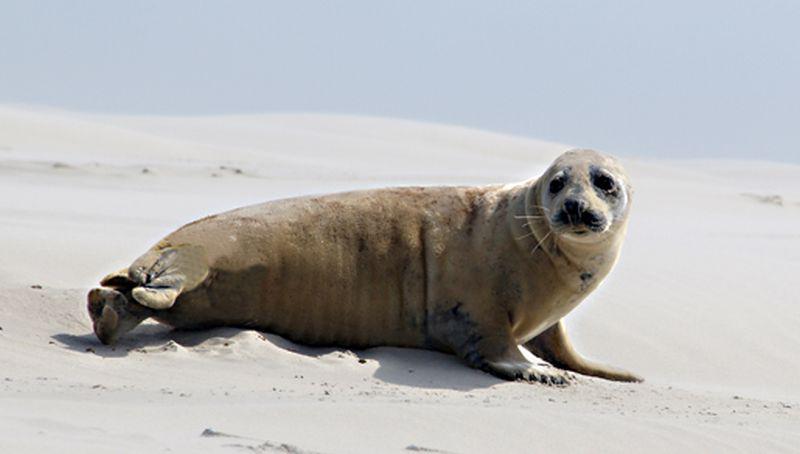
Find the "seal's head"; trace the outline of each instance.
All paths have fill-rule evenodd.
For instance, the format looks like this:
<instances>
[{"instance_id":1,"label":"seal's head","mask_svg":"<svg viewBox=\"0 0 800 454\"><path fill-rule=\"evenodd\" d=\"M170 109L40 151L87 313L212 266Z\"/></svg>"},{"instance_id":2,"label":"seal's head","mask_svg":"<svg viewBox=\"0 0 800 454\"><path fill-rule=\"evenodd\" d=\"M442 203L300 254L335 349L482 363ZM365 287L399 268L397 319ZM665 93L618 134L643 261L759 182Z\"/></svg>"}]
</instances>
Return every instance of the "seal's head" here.
<instances>
[{"instance_id":1,"label":"seal's head","mask_svg":"<svg viewBox=\"0 0 800 454\"><path fill-rule=\"evenodd\" d=\"M620 164L613 158L593 150L580 149L567 151L555 161L538 181L534 206L527 208L534 212L538 206L552 233L563 240L579 243L594 243L615 235L619 231L625 228L630 200L630 187L625 173Z\"/></svg>"}]
</instances>

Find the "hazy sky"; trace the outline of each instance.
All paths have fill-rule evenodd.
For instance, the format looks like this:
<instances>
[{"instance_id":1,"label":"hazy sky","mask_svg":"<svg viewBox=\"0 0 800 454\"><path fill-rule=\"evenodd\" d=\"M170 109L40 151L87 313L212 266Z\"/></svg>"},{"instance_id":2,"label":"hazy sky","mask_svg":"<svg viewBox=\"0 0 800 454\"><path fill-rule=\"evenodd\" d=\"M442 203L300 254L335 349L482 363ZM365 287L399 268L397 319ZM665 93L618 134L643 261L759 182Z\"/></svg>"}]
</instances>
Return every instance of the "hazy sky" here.
<instances>
[{"instance_id":1,"label":"hazy sky","mask_svg":"<svg viewBox=\"0 0 800 454\"><path fill-rule=\"evenodd\" d=\"M701 156L753 157L800 162L800 1L524 1L246 1L18 1L0 0L0 103L41 104L79 110L133 113L188 114L260 112L327 112L388 116L453 123L594 147L614 153L686 157Z\"/></svg>"}]
</instances>

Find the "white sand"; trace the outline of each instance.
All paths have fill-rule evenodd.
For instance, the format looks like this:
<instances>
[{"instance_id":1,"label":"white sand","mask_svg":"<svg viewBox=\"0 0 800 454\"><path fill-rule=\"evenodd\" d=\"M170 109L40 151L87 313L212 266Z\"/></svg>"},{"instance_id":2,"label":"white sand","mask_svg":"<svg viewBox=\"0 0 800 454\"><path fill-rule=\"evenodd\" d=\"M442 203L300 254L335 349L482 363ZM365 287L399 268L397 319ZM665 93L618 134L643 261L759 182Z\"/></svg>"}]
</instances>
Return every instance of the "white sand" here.
<instances>
[{"instance_id":1,"label":"white sand","mask_svg":"<svg viewBox=\"0 0 800 454\"><path fill-rule=\"evenodd\" d=\"M271 335L232 329L176 334L156 324L142 325L113 350L96 342L84 306L84 293L104 274L126 265L169 231L199 216L284 196L403 184L475 184L516 181L537 175L564 146L453 127L369 118L301 115L176 118L99 116L0 106L0 452L416 452L545 452L563 447L567 452L797 451L800 441L800 315L797 293L800 252L800 166L757 162L624 160L636 188L631 227L620 264L602 288L566 319L580 352L636 372L648 380L637 386L584 378L567 389L501 381L461 365L455 358L431 352L386 348L355 352L301 347Z\"/></svg>"}]
</instances>

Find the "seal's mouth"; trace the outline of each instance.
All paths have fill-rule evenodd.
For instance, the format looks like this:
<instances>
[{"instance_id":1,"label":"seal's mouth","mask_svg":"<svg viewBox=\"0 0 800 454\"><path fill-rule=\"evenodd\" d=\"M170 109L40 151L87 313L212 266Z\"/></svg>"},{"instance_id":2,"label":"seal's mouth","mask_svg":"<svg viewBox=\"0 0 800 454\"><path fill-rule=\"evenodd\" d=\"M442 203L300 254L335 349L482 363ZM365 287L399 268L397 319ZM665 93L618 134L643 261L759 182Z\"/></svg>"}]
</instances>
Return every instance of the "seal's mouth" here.
<instances>
[{"instance_id":1,"label":"seal's mouth","mask_svg":"<svg viewBox=\"0 0 800 454\"><path fill-rule=\"evenodd\" d=\"M581 238L603 233L608 230L609 224L606 218L593 210L575 210L569 211L566 207L555 214L550 221L553 229L557 234L572 236Z\"/></svg>"},{"instance_id":2,"label":"seal's mouth","mask_svg":"<svg viewBox=\"0 0 800 454\"><path fill-rule=\"evenodd\" d=\"M571 228L567 227L556 231L556 234L560 237L570 241L581 243L592 243L597 241L607 229L599 231L588 229Z\"/></svg>"}]
</instances>

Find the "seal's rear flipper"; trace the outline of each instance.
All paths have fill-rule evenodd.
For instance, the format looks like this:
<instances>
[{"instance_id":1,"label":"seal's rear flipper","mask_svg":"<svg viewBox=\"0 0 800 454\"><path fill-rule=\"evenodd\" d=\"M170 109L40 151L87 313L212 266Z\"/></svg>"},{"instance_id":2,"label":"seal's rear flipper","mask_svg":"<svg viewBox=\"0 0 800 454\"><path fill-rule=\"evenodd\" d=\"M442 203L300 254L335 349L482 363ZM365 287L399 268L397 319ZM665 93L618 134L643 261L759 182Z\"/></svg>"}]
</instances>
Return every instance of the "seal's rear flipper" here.
<instances>
[{"instance_id":1,"label":"seal's rear flipper","mask_svg":"<svg viewBox=\"0 0 800 454\"><path fill-rule=\"evenodd\" d=\"M95 288L90 291L87 297L87 308L93 323L93 330L103 344L114 344L122 334L127 332L152 315L153 311L141 305L129 302L121 292L108 288Z\"/></svg>"},{"instance_id":2,"label":"seal's rear flipper","mask_svg":"<svg viewBox=\"0 0 800 454\"><path fill-rule=\"evenodd\" d=\"M525 348L537 356L549 362L556 367L586 375L615 381L632 382L642 382L643 378L629 372L587 360L577 353L567 335L563 320L555 324L525 344Z\"/></svg>"},{"instance_id":3,"label":"seal's rear flipper","mask_svg":"<svg viewBox=\"0 0 800 454\"><path fill-rule=\"evenodd\" d=\"M146 307L157 310L163 310L172 307L181 292L192 290L205 280L209 272L208 261L203 247L189 245L182 245L174 247L152 250L134 262L129 271L130 278L140 284L131 290L131 294L134 300Z\"/></svg>"}]
</instances>

